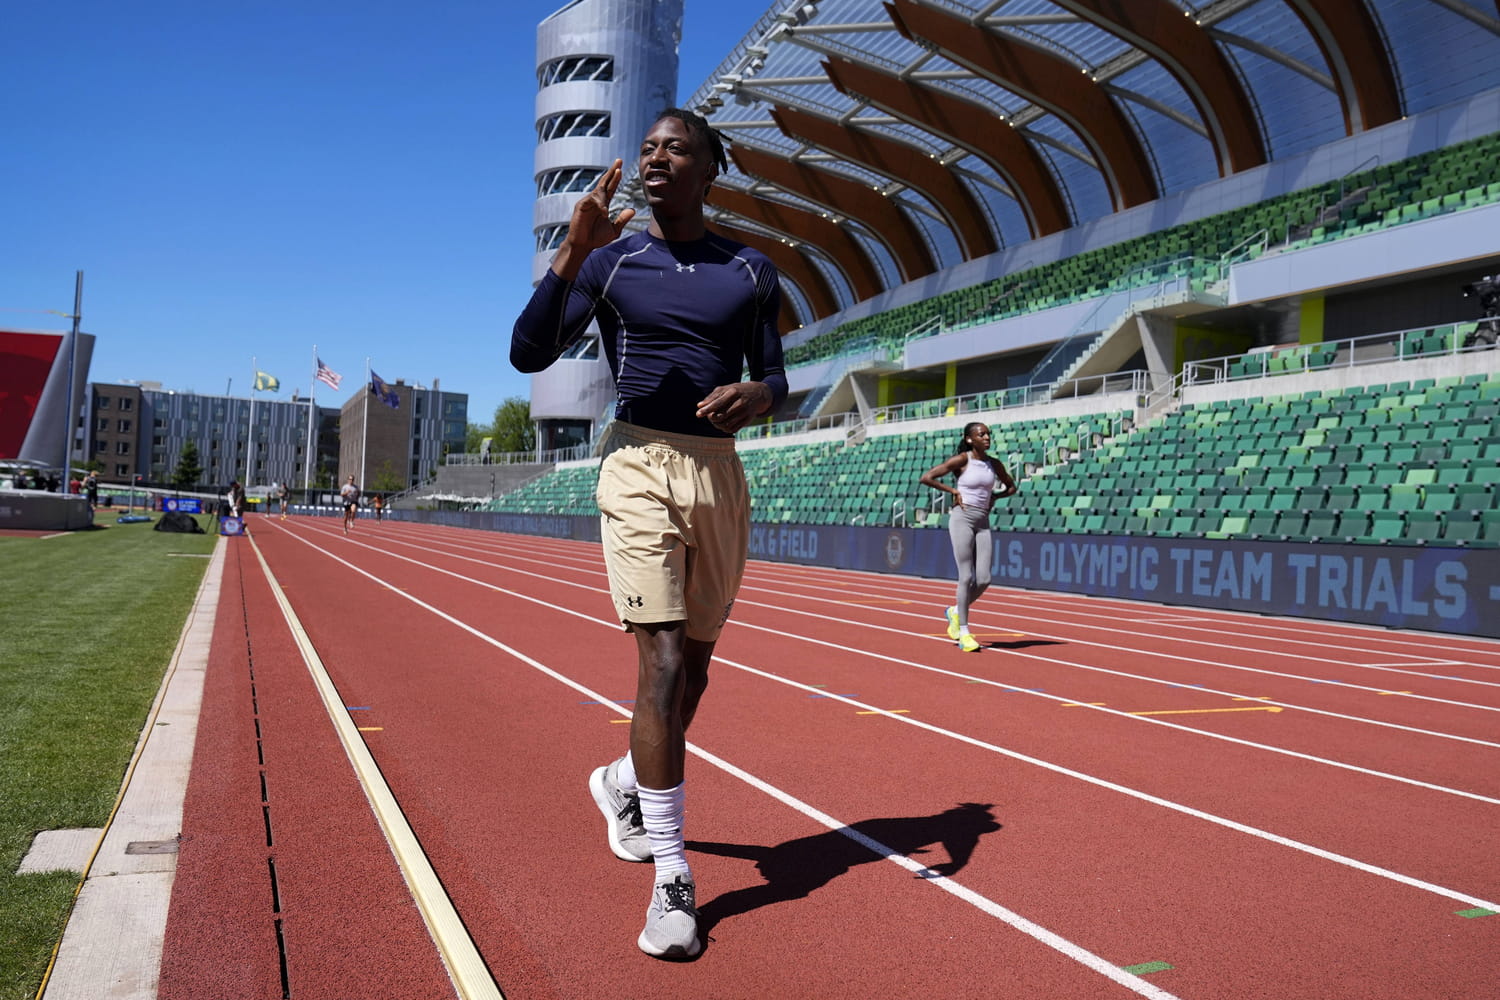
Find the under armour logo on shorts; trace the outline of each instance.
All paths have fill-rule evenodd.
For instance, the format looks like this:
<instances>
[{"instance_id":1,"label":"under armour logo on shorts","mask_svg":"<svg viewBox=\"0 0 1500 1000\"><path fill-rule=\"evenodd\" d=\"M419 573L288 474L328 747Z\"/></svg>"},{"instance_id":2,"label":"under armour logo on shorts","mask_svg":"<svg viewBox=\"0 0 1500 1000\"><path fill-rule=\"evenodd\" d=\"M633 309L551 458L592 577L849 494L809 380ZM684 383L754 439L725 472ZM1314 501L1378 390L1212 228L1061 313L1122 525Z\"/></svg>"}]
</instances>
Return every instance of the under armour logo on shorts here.
<instances>
[{"instance_id":1,"label":"under armour logo on shorts","mask_svg":"<svg viewBox=\"0 0 1500 1000\"><path fill-rule=\"evenodd\" d=\"M626 602L627 606L633 609L641 609L644 605L644 596L632 596L626 598Z\"/></svg>"}]
</instances>

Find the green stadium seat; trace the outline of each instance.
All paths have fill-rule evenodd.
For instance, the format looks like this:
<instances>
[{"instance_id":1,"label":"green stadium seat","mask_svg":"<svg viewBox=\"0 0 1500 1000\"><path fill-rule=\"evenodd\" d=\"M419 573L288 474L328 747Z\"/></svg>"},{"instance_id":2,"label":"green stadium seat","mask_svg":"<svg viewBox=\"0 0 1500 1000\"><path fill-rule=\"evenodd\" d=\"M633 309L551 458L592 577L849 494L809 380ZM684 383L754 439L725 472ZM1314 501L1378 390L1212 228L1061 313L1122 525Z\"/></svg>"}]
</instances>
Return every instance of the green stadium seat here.
<instances>
[{"instance_id":1,"label":"green stadium seat","mask_svg":"<svg viewBox=\"0 0 1500 1000\"><path fill-rule=\"evenodd\" d=\"M1455 510L1458 506L1458 495L1456 486L1451 485L1430 485L1422 488L1420 509L1439 512Z\"/></svg>"},{"instance_id":2,"label":"green stadium seat","mask_svg":"<svg viewBox=\"0 0 1500 1000\"><path fill-rule=\"evenodd\" d=\"M1243 514L1228 514L1223 517L1218 527L1205 532L1206 537L1213 538L1233 538L1247 533L1250 518Z\"/></svg>"},{"instance_id":3,"label":"green stadium seat","mask_svg":"<svg viewBox=\"0 0 1500 1000\"><path fill-rule=\"evenodd\" d=\"M1332 532L1333 537L1342 541L1361 541L1370 535L1372 524L1372 515L1366 512L1350 511L1345 511L1337 514L1336 519Z\"/></svg>"},{"instance_id":4,"label":"green stadium seat","mask_svg":"<svg viewBox=\"0 0 1500 1000\"><path fill-rule=\"evenodd\" d=\"M1345 485L1335 485L1327 488L1324 500L1324 504L1327 508L1341 511L1355 509L1357 493L1356 487Z\"/></svg>"},{"instance_id":5,"label":"green stadium seat","mask_svg":"<svg viewBox=\"0 0 1500 1000\"><path fill-rule=\"evenodd\" d=\"M1405 537L1410 541L1420 544L1438 540L1442 529L1442 515L1435 512L1415 510L1405 513L1407 528Z\"/></svg>"},{"instance_id":6,"label":"green stadium seat","mask_svg":"<svg viewBox=\"0 0 1500 1000\"><path fill-rule=\"evenodd\" d=\"M1480 512L1456 510L1444 513L1439 537L1442 542L1461 544L1467 544L1480 539L1481 533Z\"/></svg>"},{"instance_id":7,"label":"green stadium seat","mask_svg":"<svg viewBox=\"0 0 1500 1000\"><path fill-rule=\"evenodd\" d=\"M1412 510L1421 508L1423 493L1420 485L1411 483L1395 483L1386 488L1387 497L1386 504L1387 509L1396 510Z\"/></svg>"},{"instance_id":8,"label":"green stadium seat","mask_svg":"<svg viewBox=\"0 0 1500 1000\"><path fill-rule=\"evenodd\" d=\"M1455 509L1492 510L1495 506L1496 491L1491 485L1482 483L1468 483L1455 486Z\"/></svg>"},{"instance_id":9,"label":"green stadium seat","mask_svg":"<svg viewBox=\"0 0 1500 1000\"><path fill-rule=\"evenodd\" d=\"M1457 484L1467 482L1469 478L1470 467L1477 459L1477 453L1473 459L1453 458L1444 459L1435 463L1435 482L1441 484Z\"/></svg>"},{"instance_id":10,"label":"green stadium seat","mask_svg":"<svg viewBox=\"0 0 1500 1000\"><path fill-rule=\"evenodd\" d=\"M1371 519L1370 527L1365 536L1357 540L1362 542L1384 544L1401 540L1405 532L1405 517L1401 512L1387 511L1375 511L1369 515Z\"/></svg>"},{"instance_id":11,"label":"green stadium seat","mask_svg":"<svg viewBox=\"0 0 1500 1000\"><path fill-rule=\"evenodd\" d=\"M1276 525L1280 513L1267 510L1261 511L1251 511L1245 533L1254 538L1273 538L1277 536Z\"/></svg>"},{"instance_id":12,"label":"green stadium seat","mask_svg":"<svg viewBox=\"0 0 1500 1000\"><path fill-rule=\"evenodd\" d=\"M1287 510L1277 513L1274 532L1276 536L1284 540L1301 539L1307 537L1305 531L1308 514L1299 510Z\"/></svg>"},{"instance_id":13,"label":"green stadium seat","mask_svg":"<svg viewBox=\"0 0 1500 1000\"><path fill-rule=\"evenodd\" d=\"M1305 537L1317 540L1327 540L1335 537L1339 534L1336 530L1341 516L1337 512L1323 510L1308 511L1302 530Z\"/></svg>"},{"instance_id":14,"label":"green stadium seat","mask_svg":"<svg viewBox=\"0 0 1500 1000\"><path fill-rule=\"evenodd\" d=\"M1479 517L1481 525L1480 539L1490 545L1500 546L1500 510L1491 509L1479 511Z\"/></svg>"}]
</instances>

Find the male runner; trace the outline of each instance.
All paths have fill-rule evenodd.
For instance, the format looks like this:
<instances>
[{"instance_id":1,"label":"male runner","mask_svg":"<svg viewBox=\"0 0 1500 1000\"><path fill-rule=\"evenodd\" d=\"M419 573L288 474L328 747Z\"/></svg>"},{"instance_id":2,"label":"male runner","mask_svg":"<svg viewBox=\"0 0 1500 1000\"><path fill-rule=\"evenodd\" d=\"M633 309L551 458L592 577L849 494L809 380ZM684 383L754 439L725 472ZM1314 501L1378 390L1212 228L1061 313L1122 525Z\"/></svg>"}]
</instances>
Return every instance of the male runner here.
<instances>
[{"instance_id":1,"label":"male runner","mask_svg":"<svg viewBox=\"0 0 1500 1000\"><path fill-rule=\"evenodd\" d=\"M727 165L720 139L700 116L674 107L660 114L640 146L639 169L652 219L646 230L621 237L635 210L626 207L612 221L608 207L624 172L619 159L575 206L567 237L514 328L510 360L523 373L544 370L597 320L617 388L615 415L600 469L598 491L604 551L616 613L636 640L639 679L628 754L592 773L590 788L606 819L611 850L624 860L655 860L655 886L638 946L653 957L688 958L698 953L694 882L683 848L685 736L706 686L710 658L743 576L749 529L748 492L732 435L750 421L770 413L788 393L778 332L779 278L768 258L706 230L702 204L714 179Z\"/></svg>"},{"instance_id":2,"label":"male runner","mask_svg":"<svg viewBox=\"0 0 1500 1000\"><path fill-rule=\"evenodd\" d=\"M358 503L361 491L355 483L355 477L351 474L340 490L340 495L343 508L343 531L347 535L357 516Z\"/></svg>"}]
</instances>

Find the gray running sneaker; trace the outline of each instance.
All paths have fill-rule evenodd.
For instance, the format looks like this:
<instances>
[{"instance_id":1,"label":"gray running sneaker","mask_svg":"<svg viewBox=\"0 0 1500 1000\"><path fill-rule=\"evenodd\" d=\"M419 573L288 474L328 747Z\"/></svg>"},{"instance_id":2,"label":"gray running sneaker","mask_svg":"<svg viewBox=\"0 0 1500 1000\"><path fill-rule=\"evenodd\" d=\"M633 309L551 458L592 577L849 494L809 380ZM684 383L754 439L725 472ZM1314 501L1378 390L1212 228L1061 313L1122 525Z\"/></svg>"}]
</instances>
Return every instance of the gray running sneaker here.
<instances>
[{"instance_id":1,"label":"gray running sneaker","mask_svg":"<svg viewBox=\"0 0 1500 1000\"><path fill-rule=\"evenodd\" d=\"M655 885L644 928L638 939L638 945L642 951L655 957L671 959L683 959L695 957L701 949L697 934L697 911L695 905L695 885L690 876L678 875L669 880Z\"/></svg>"},{"instance_id":2,"label":"gray running sneaker","mask_svg":"<svg viewBox=\"0 0 1500 1000\"><path fill-rule=\"evenodd\" d=\"M620 859L633 862L651 861L652 853L643 822L638 794L626 793L620 786L618 779L618 766L621 761L617 760L595 770L590 776L589 785L593 798L606 819L608 842L612 852Z\"/></svg>"}]
</instances>

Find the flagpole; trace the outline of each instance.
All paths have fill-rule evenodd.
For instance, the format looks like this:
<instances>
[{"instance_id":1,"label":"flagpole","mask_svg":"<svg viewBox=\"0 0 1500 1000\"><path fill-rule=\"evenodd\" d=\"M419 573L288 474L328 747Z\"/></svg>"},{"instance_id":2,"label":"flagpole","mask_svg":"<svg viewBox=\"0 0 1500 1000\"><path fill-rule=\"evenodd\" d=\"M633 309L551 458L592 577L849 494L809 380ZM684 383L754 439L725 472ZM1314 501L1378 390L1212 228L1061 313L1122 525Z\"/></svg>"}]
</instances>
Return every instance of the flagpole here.
<instances>
[{"instance_id":1,"label":"flagpole","mask_svg":"<svg viewBox=\"0 0 1500 1000\"><path fill-rule=\"evenodd\" d=\"M366 464L367 460L366 449L368 426L368 402L371 384L371 376L370 359L367 355L366 362L366 389L364 393L364 417L362 421L361 454L360 475L359 486L362 490L368 488L366 478Z\"/></svg>"},{"instance_id":2,"label":"flagpole","mask_svg":"<svg viewBox=\"0 0 1500 1000\"><path fill-rule=\"evenodd\" d=\"M245 478L243 485L248 490L251 480L251 469L255 443L254 438L254 426L255 394L258 377L257 357L252 356L252 373L249 414L247 434L247 452Z\"/></svg>"},{"instance_id":3,"label":"flagpole","mask_svg":"<svg viewBox=\"0 0 1500 1000\"><path fill-rule=\"evenodd\" d=\"M307 442L307 449L305 460L304 493L310 489L311 469L316 457L314 449L314 426L316 419L316 412L315 401L317 377L317 345L313 350L315 363L313 377L310 383L309 404L309 420Z\"/></svg>"}]
</instances>

